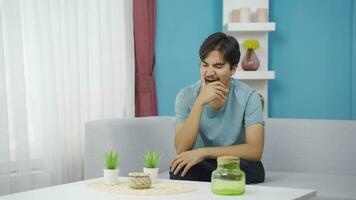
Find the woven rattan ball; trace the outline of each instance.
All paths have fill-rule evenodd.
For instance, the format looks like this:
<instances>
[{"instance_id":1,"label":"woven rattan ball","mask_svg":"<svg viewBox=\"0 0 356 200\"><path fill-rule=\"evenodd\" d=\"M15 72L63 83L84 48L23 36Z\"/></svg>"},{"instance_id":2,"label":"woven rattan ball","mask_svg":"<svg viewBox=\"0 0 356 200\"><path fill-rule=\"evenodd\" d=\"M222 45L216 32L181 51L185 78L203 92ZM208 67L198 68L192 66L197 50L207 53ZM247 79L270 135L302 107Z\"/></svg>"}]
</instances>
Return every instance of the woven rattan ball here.
<instances>
[{"instance_id":1,"label":"woven rattan ball","mask_svg":"<svg viewBox=\"0 0 356 200\"><path fill-rule=\"evenodd\" d=\"M146 189L151 187L151 181L150 177L148 173L134 172L128 174L129 178L129 186L134 189Z\"/></svg>"}]
</instances>

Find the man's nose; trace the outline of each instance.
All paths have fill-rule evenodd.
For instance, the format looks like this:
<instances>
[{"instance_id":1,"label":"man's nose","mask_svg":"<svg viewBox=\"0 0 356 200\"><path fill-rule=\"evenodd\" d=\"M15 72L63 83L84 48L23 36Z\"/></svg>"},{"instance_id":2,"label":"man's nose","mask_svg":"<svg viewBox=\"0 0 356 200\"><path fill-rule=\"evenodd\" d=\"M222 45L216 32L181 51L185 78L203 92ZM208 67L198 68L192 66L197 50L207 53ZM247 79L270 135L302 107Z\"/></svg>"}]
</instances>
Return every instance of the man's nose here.
<instances>
[{"instance_id":1,"label":"man's nose","mask_svg":"<svg viewBox=\"0 0 356 200\"><path fill-rule=\"evenodd\" d=\"M215 74L215 70L211 69L207 69L206 74L208 76L216 75Z\"/></svg>"}]
</instances>

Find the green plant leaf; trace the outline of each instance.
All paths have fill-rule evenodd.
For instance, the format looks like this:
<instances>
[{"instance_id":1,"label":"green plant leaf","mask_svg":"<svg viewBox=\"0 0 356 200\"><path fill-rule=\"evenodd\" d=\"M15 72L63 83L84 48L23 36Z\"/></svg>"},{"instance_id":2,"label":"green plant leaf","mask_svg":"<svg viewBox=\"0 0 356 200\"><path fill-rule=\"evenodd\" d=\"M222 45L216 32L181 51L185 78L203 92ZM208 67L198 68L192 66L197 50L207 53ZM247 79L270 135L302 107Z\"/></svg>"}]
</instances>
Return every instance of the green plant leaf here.
<instances>
[{"instance_id":1,"label":"green plant leaf","mask_svg":"<svg viewBox=\"0 0 356 200\"><path fill-rule=\"evenodd\" d=\"M118 154L113 152L114 151L109 151L111 152L105 153L105 158L106 168L109 169L116 169L119 164L120 159Z\"/></svg>"},{"instance_id":2,"label":"green plant leaf","mask_svg":"<svg viewBox=\"0 0 356 200\"><path fill-rule=\"evenodd\" d=\"M161 154L157 151L152 150L150 151L146 151L146 153L143 158L144 158L144 167L149 168L158 168L159 163L161 159Z\"/></svg>"}]
</instances>

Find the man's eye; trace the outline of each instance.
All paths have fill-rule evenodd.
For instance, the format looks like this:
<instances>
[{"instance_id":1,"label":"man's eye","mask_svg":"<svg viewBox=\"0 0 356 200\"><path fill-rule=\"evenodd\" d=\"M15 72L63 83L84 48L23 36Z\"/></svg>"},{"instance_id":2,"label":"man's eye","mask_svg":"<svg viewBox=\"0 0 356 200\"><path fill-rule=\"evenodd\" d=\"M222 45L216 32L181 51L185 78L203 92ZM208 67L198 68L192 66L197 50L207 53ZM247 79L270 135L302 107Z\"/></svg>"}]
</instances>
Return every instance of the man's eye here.
<instances>
[{"instance_id":1,"label":"man's eye","mask_svg":"<svg viewBox=\"0 0 356 200\"><path fill-rule=\"evenodd\" d=\"M202 65L203 67L207 67L209 65L203 64Z\"/></svg>"}]
</instances>

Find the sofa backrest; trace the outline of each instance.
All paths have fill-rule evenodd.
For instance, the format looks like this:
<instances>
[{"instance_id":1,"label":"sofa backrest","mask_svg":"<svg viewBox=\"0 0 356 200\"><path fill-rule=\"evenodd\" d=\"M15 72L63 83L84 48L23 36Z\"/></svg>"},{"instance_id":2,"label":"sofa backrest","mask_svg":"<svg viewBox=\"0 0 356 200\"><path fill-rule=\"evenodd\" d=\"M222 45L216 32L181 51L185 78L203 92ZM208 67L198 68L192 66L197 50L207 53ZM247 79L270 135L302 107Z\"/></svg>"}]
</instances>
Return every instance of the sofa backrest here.
<instances>
[{"instance_id":1,"label":"sofa backrest","mask_svg":"<svg viewBox=\"0 0 356 200\"><path fill-rule=\"evenodd\" d=\"M127 176L129 172L142 171L143 165L143 154L148 150L159 150L162 155L159 168L160 172L168 170L171 160L175 154L174 142L175 132L175 117L143 117L141 118L117 119L100 120L88 122L86 125L85 142L85 157L84 176L86 179L91 178L101 177L104 166L104 152L111 150L119 152L120 158L120 176Z\"/></svg>"},{"instance_id":2,"label":"sofa backrest","mask_svg":"<svg viewBox=\"0 0 356 200\"><path fill-rule=\"evenodd\" d=\"M266 170L277 171L290 171L310 173L325 173L351 175L356 175L356 121L347 120L318 120L296 119L278 119L270 118L266 120L265 131L265 145L263 159Z\"/></svg>"},{"instance_id":3,"label":"sofa backrest","mask_svg":"<svg viewBox=\"0 0 356 200\"><path fill-rule=\"evenodd\" d=\"M265 131L265 144L263 158L263 162L266 170L277 171L285 171L311 173L324 173L350 175L356 175L356 121L334 120L280 119L270 118L266 120ZM152 149L156 149L161 151L163 157L161 161L160 171L168 170L170 162L175 153L174 143L175 127L175 117L160 117L151 117L124 119L115 119L91 121L86 124L85 147L85 178L93 178L102 176L102 170L104 167L104 152L112 149L120 153L121 158L120 171L120 175L127 176L128 171L142 171L142 154L147 150Z\"/></svg>"}]
</instances>

